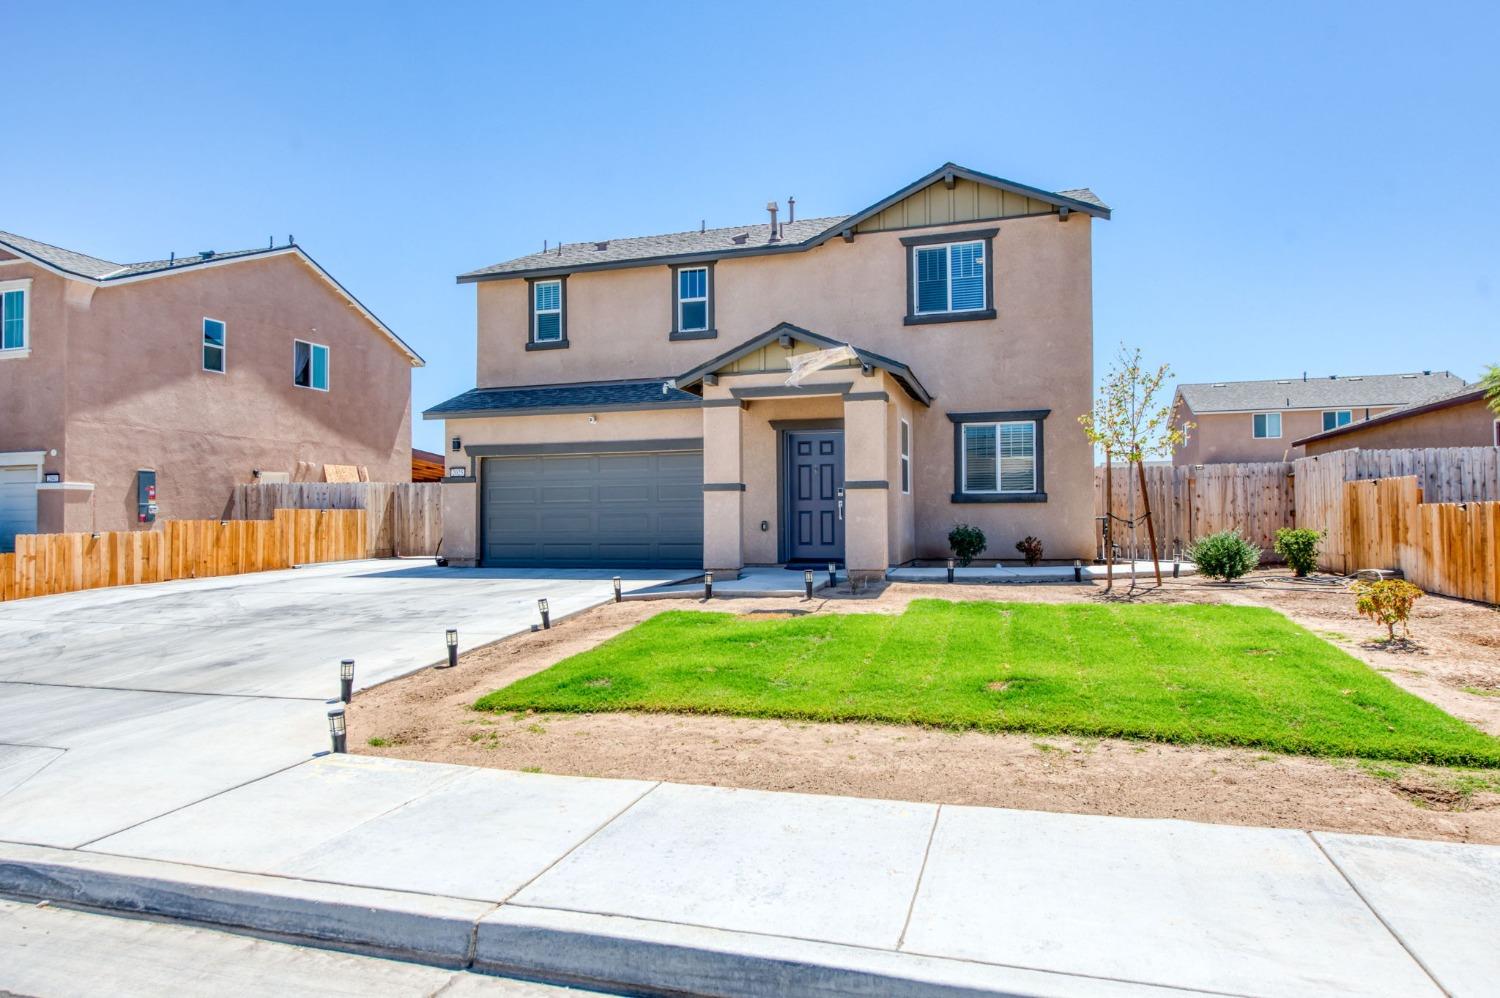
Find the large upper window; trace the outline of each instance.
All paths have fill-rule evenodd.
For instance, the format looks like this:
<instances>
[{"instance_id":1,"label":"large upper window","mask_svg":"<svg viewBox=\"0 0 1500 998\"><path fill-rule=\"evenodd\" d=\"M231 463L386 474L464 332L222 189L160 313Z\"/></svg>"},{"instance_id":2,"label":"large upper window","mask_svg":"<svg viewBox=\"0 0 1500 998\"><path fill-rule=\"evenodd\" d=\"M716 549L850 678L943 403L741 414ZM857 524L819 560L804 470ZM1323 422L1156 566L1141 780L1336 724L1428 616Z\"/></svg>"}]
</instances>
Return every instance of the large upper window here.
<instances>
[{"instance_id":1,"label":"large upper window","mask_svg":"<svg viewBox=\"0 0 1500 998\"><path fill-rule=\"evenodd\" d=\"M1257 439L1271 439L1280 438L1282 434L1281 413L1255 413L1253 417L1253 436Z\"/></svg>"},{"instance_id":2,"label":"large upper window","mask_svg":"<svg viewBox=\"0 0 1500 998\"><path fill-rule=\"evenodd\" d=\"M962 492L974 494L993 493L1032 493L1037 491L1036 470L1036 424L1030 421L996 423L967 423L962 425Z\"/></svg>"},{"instance_id":3,"label":"large upper window","mask_svg":"<svg viewBox=\"0 0 1500 998\"><path fill-rule=\"evenodd\" d=\"M23 351L29 347L27 313L29 280L0 283L0 351Z\"/></svg>"},{"instance_id":4,"label":"large upper window","mask_svg":"<svg viewBox=\"0 0 1500 998\"><path fill-rule=\"evenodd\" d=\"M984 272L985 263L984 242L975 241L930 247L918 247L914 253L915 269L915 313L919 315L983 310L987 307Z\"/></svg>"},{"instance_id":5,"label":"large upper window","mask_svg":"<svg viewBox=\"0 0 1500 998\"><path fill-rule=\"evenodd\" d=\"M1324 411L1322 415L1322 427L1325 432L1352 423L1352 410L1337 410L1335 411Z\"/></svg>"},{"instance_id":6,"label":"large upper window","mask_svg":"<svg viewBox=\"0 0 1500 998\"><path fill-rule=\"evenodd\" d=\"M533 341L539 343L560 342L563 338L562 315L562 281L538 281L533 284Z\"/></svg>"},{"instance_id":7,"label":"large upper window","mask_svg":"<svg viewBox=\"0 0 1500 998\"><path fill-rule=\"evenodd\" d=\"M223 373L225 369L226 327L224 322L204 317L202 324L202 370L210 372Z\"/></svg>"},{"instance_id":8,"label":"large upper window","mask_svg":"<svg viewBox=\"0 0 1500 998\"><path fill-rule=\"evenodd\" d=\"M329 350L328 346L297 340L294 343L294 385L327 392L329 386Z\"/></svg>"}]
</instances>

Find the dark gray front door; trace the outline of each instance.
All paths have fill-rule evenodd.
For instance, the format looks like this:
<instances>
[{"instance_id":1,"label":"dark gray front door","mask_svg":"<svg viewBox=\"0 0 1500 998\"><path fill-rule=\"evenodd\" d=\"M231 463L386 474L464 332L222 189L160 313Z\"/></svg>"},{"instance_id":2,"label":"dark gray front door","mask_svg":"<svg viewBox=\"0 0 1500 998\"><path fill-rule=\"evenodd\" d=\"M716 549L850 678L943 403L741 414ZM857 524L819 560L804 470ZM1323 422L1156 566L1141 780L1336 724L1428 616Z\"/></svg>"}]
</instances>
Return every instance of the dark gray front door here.
<instances>
[{"instance_id":1,"label":"dark gray front door","mask_svg":"<svg viewBox=\"0 0 1500 998\"><path fill-rule=\"evenodd\" d=\"M546 455L485 458L481 467L483 559L486 566L626 568L637 567L702 568L703 533L702 452L681 451Z\"/></svg>"},{"instance_id":2,"label":"dark gray front door","mask_svg":"<svg viewBox=\"0 0 1500 998\"><path fill-rule=\"evenodd\" d=\"M842 561L844 557L844 480L843 435L841 430L788 432L787 439L786 499L788 540L788 561Z\"/></svg>"}]
</instances>

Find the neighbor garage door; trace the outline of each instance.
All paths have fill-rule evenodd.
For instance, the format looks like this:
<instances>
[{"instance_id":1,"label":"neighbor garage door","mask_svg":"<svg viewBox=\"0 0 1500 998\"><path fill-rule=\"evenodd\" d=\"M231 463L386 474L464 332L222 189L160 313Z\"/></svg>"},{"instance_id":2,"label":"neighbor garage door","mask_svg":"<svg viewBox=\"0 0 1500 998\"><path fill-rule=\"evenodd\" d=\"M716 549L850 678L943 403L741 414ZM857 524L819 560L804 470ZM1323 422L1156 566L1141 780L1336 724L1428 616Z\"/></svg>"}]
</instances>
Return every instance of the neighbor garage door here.
<instances>
[{"instance_id":1,"label":"neighbor garage door","mask_svg":"<svg viewBox=\"0 0 1500 998\"><path fill-rule=\"evenodd\" d=\"M17 467L0 466L0 552L13 551L14 536L19 533L36 533L38 471L34 464Z\"/></svg>"},{"instance_id":2,"label":"neighbor garage door","mask_svg":"<svg viewBox=\"0 0 1500 998\"><path fill-rule=\"evenodd\" d=\"M702 567L703 503L702 452L672 451L492 457L484 458L481 471L484 564L492 566L545 567Z\"/></svg>"}]
</instances>

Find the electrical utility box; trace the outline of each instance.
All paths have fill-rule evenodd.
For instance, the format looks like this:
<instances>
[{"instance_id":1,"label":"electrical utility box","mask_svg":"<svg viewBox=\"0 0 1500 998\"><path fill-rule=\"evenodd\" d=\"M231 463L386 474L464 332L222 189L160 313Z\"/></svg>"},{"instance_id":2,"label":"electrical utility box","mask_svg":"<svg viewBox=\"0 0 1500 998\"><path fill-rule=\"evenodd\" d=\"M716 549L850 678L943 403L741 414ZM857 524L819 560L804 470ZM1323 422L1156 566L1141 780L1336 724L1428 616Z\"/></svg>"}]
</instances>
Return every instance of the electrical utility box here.
<instances>
[{"instance_id":1,"label":"electrical utility box","mask_svg":"<svg viewBox=\"0 0 1500 998\"><path fill-rule=\"evenodd\" d=\"M157 482L156 471L149 469L139 469L137 475L138 522L146 524L155 522L158 510L157 497Z\"/></svg>"}]
</instances>

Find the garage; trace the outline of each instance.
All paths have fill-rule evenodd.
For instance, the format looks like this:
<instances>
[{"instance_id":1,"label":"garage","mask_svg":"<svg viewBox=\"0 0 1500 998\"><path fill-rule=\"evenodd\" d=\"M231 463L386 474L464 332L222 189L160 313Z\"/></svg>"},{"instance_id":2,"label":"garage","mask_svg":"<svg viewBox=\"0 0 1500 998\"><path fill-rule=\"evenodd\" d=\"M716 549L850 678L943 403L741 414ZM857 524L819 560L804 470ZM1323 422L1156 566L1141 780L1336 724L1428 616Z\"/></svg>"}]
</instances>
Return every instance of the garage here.
<instances>
[{"instance_id":1,"label":"garage","mask_svg":"<svg viewBox=\"0 0 1500 998\"><path fill-rule=\"evenodd\" d=\"M597 568L702 568L703 551L703 460L701 451L640 449L595 453L563 453L484 457L480 470L483 565L499 567Z\"/></svg>"},{"instance_id":2,"label":"garage","mask_svg":"<svg viewBox=\"0 0 1500 998\"><path fill-rule=\"evenodd\" d=\"M11 552L14 548L14 538L16 534L35 533L37 524L37 485L39 477L37 464L11 465L0 464L0 552Z\"/></svg>"}]
</instances>

